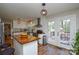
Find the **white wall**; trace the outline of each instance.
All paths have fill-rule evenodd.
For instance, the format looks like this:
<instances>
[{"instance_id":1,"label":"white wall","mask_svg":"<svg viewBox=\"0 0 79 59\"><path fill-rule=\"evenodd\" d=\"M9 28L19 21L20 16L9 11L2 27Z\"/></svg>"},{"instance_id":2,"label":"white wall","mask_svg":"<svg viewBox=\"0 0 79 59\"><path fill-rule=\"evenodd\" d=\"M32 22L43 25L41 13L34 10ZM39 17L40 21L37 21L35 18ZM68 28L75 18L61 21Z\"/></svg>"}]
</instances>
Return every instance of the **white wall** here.
<instances>
[{"instance_id":1,"label":"white wall","mask_svg":"<svg viewBox=\"0 0 79 59\"><path fill-rule=\"evenodd\" d=\"M47 17L41 17L41 21L42 29L44 33L48 34L48 30L47 25L48 27L48 21Z\"/></svg>"},{"instance_id":2,"label":"white wall","mask_svg":"<svg viewBox=\"0 0 79 59\"><path fill-rule=\"evenodd\" d=\"M1 19L0 17L0 21L1 23Z\"/></svg>"},{"instance_id":3,"label":"white wall","mask_svg":"<svg viewBox=\"0 0 79 59\"><path fill-rule=\"evenodd\" d=\"M77 12L76 21L76 31L79 31L79 12Z\"/></svg>"}]
</instances>

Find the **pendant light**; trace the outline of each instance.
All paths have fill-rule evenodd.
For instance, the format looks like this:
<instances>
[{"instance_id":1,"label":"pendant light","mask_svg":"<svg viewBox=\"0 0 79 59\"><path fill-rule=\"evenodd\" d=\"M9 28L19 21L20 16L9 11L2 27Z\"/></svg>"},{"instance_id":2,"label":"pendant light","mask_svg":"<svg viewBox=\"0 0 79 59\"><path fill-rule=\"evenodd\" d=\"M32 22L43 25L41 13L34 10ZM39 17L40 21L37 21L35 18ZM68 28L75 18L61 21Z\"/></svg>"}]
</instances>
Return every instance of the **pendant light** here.
<instances>
[{"instance_id":1,"label":"pendant light","mask_svg":"<svg viewBox=\"0 0 79 59\"><path fill-rule=\"evenodd\" d=\"M42 14L40 15L46 16L47 14L47 10L45 8L46 4L44 3L42 3L43 8L40 13Z\"/></svg>"}]
</instances>

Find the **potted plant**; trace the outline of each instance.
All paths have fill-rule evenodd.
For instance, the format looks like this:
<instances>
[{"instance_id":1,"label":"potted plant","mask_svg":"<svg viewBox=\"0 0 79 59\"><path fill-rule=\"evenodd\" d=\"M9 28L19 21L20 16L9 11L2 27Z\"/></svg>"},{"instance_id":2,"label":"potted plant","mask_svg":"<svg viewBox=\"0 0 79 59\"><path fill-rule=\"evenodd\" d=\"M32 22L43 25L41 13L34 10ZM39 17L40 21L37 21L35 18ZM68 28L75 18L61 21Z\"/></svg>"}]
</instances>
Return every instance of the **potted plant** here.
<instances>
[{"instance_id":1,"label":"potted plant","mask_svg":"<svg viewBox=\"0 0 79 59\"><path fill-rule=\"evenodd\" d=\"M72 46L73 46L73 52L77 54L75 55L79 55L79 32L77 32L75 37L74 42Z\"/></svg>"}]
</instances>

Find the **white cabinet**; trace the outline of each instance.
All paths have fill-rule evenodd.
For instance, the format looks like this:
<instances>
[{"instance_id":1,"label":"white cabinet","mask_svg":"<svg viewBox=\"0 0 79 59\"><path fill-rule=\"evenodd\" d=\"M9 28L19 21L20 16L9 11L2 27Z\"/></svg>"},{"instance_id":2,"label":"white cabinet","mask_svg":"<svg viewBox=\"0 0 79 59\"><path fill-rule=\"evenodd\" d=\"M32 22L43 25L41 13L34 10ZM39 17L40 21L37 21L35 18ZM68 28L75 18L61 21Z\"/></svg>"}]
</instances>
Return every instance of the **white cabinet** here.
<instances>
[{"instance_id":1,"label":"white cabinet","mask_svg":"<svg viewBox=\"0 0 79 59\"><path fill-rule=\"evenodd\" d=\"M43 44L43 34L38 34L38 37L41 38L37 41L39 41L39 44Z\"/></svg>"},{"instance_id":2,"label":"white cabinet","mask_svg":"<svg viewBox=\"0 0 79 59\"><path fill-rule=\"evenodd\" d=\"M23 53L23 45L22 45L14 39L12 40L14 41L13 44L14 42L15 53L13 54L18 55L22 55Z\"/></svg>"},{"instance_id":3,"label":"white cabinet","mask_svg":"<svg viewBox=\"0 0 79 59\"><path fill-rule=\"evenodd\" d=\"M24 44L20 44L20 43L15 40L17 39L14 39L14 43L15 53L13 54L18 55L38 55L38 47L37 40L29 43Z\"/></svg>"},{"instance_id":4,"label":"white cabinet","mask_svg":"<svg viewBox=\"0 0 79 59\"><path fill-rule=\"evenodd\" d=\"M38 46L37 41L32 41L34 42L27 43L23 45L23 55L38 55Z\"/></svg>"},{"instance_id":5,"label":"white cabinet","mask_svg":"<svg viewBox=\"0 0 79 59\"><path fill-rule=\"evenodd\" d=\"M28 26L26 22L22 20L17 21L19 20L14 20L13 23L13 28L27 28Z\"/></svg>"}]
</instances>

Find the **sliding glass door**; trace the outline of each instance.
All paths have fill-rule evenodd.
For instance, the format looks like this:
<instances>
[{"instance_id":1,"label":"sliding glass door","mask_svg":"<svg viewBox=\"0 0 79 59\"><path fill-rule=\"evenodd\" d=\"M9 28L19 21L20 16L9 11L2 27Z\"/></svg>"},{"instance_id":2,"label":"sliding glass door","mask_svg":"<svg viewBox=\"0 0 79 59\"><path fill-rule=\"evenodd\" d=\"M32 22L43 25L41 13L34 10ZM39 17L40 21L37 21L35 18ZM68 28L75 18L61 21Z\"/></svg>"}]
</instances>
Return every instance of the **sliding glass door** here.
<instances>
[{"instance_id":1,"label":"sliding glass door","mask_svg":"<svg viewBox=\"0 0 79 59\"><path fill-rule=\"evenodd\" d=\"M59 34L60 38L60 43L64 45L69 45L70 37L70 21L72 20L68 19L63 19L60 23L60 30L59 28L60 32L59 31L60 35Z\"/></svg>"},{"instance_id":2,"label":"sliding glass door","mask_svg":"<svg viewBox=\"0 0 79 59\"><path fill-rule=\"evenodd\" d=\"M52 20L48 22L48 28L49 36L48 43L52 44L53 45L54 45L65 48L69 49L73 49L72 48L73 39L75 38L76 28L76 16L74 15L68 15L70 16L57 17L50 19Z\"/></svg>"},{"instance_id":3,"label":"sliding glass door","mask_svg":"<svg viewBox=\"0 0 79 59\"><path fill-rule=\"evenodd\" d=\"M50 21L52 22L48 22L48 29L50 38L53 40L55 39L55 21Z\"/></svg>"}]
</instances>

